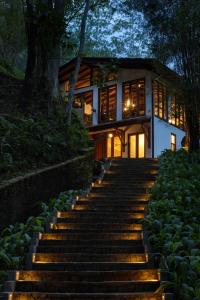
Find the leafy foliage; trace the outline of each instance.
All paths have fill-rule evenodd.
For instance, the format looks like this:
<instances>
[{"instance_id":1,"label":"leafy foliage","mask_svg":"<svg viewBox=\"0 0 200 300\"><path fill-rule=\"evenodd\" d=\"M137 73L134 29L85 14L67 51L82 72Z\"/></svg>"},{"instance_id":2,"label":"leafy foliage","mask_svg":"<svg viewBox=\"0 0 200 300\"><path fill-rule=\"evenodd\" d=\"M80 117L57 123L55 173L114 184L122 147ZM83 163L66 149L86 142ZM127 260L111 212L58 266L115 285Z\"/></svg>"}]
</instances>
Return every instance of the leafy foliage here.
<instances>
[{"instance_id":1,"label":"leafy foliage","mask_svg":"<svg viewBox=\"0 0 200 300\"><path fill-rule=\"evenodd\" d=\"M70 190L62 193L57 198L53 198L47 203L41 202L41 214L37 217L30 216L24 225L24 223L16 223L15 225L11 225L7 228L4 229L0 235L0 291L3 282L6 278L8 270L23 268L24 262L24 256L27 251L32 239L34 233L44 232L45 226L48 219L51 216L57 211L68 210L73 199L78 195L79 195L85 192L81 190Z\"/></svg>"},{"instance_id":2,"label":"leafy foliage","mask_svg":"<svg viewBox=\"0 0 200 300\"><path fill-rule=\"evenodd\" d=\"M56 112L51 114L48 118L42 115L38 115L34 117L25 117L22 115L16 116L0 117L0 179L4 179L9 177L26 171L32 169L55 163L61 162L77 155L80 149L88 146L88 135L75 113L73 115L73 121L70 127L67 124L67 118L64 112L58 109Z\"/></svg>"},{"instance_id":3,"label":"leafy foliage","mask_svg":"<svg viewBox=\"0 0 200 300\"><path fill-rule=\"evenodd\" d=\"M200 152L188 153L182 149L175 153L167 150L160 158L160 169L159 176L155 185L152 189L152 200L149 205L146 221L149 231L149 240L154 250L158 251L162 254L161 267L169 271L175 293L175 299L187 300L188 299L199 299L200 285L200 227L199 223L200 215Z\"/></svg>"}]
</instances>

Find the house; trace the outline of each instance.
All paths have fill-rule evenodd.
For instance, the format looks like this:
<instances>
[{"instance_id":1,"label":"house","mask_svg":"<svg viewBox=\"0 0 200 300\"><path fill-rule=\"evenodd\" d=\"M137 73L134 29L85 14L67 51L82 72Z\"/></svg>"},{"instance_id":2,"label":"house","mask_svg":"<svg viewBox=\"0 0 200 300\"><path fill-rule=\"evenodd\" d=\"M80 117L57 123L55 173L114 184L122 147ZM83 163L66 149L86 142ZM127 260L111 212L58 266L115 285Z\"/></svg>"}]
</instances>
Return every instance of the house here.
<instances>
[{"instance_id":1,"label":"house","mask_svg":"<svg viewBox=\"0 0 200 300\"><path fill-rule=\"evenodd\" d=\"M170 69L154 59L107 58L83 57L75 91L74 106L81 115L84 123L89 132L90 137L95 141L95 156L97 160L106 157L141 158L151 158L158 157L164 149L169 149L175 150L182 147L182 142L185 135L185 123L184 110L178 99L178 95L173 83L180 79L178 75ZM67 96L70 86L70 77L75 67L76 59L74 59L61 67L59 75L60 86Z\"/></svg>"}]
</instances>

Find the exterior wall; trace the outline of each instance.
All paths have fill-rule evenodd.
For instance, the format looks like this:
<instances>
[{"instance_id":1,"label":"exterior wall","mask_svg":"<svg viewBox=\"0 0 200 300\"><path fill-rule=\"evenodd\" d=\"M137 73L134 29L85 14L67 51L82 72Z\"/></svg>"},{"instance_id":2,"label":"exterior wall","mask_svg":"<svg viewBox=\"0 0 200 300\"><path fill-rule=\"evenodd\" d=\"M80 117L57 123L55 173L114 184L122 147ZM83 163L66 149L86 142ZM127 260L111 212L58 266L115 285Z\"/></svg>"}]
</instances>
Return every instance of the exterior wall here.
<instances>
[{"instance_id":1,"label":"exterior wall","mask_svg":"<svg viewBox=\"0 0 200 300\"><path fill-rule=\"evenodd\" d=\"M156 117L154 117L154 156L157 157L161 154L161 152L165 150L166 149L171 149L171 133L175 134L176 136L176 141L177 149L180 149L181 147L181 142L184 136L185 136L185 132L182 130Z\"/></svg>"}]
</instances>

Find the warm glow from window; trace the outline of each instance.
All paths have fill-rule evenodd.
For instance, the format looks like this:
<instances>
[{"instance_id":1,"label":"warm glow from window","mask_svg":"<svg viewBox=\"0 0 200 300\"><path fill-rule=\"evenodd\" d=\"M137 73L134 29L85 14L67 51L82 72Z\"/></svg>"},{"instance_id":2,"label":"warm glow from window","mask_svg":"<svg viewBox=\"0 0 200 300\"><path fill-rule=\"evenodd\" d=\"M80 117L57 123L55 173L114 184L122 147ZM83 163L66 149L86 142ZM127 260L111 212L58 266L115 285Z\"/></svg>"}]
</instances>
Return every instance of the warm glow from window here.
<instances>
[{"instance_id":1,"label":"warm glow from window","mask_svg":"<svg viewBox=\"0 0 200 300\"><path fill-rule=\"evenodd\" d=\"M117 136L115 136L114 139L114 157L120 157L121 155L121 142L119 137Z\"/></svg>"},{"instance_id":2,"label":"warm glow from window","mask_svg":"<svg viewBox=\"0 0 200 300\"><path fill-rule=\"evenodd\" d=\"M137 155L136 150L136 135L131 135L130 138L130 158L136 158Z\"/></svg>"},{"instance_id":3,"label":"warm glow from window","mask_svg":"<svg viewBox=\"0 0 200 300\"><path fill-rule=\"evenodd\" d=\"M176 151L176 135L172 133L171 136L171 149L172 151Z\"/></svg>"},{"instance_id":4,"label":"warm glow from window","mask_svg":"<svg viewBox=\"0 0 200 300\"><path fill-rule=\"evenodd\" d=\"M144 156L145 152L144 150L145 142L145 138L144 134L139 134L138 137L139 141L138 142L138 157L140 158L144 158L145 154Z\"/></svg>"},{"instance_id":5,"label":"warm glow from window","mask_svg":"<svg viewBox=\"0 0 200 300\"><path fill-rule=\"evenodd\" d=\"M107 142L107 156L108 158L112 156L112 151L111 153L112 149L111 147L112 143L112 137L108 137Z\"/></svg>"}]
</instances>

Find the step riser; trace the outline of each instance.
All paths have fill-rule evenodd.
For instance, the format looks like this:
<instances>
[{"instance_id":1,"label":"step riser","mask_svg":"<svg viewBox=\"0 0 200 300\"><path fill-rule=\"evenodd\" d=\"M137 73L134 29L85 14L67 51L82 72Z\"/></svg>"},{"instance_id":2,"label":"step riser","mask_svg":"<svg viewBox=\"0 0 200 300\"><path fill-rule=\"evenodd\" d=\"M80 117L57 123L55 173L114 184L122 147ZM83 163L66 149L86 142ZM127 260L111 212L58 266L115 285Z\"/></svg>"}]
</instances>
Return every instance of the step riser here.
<instances>
[{"instance_id":1,"label":"step riser","mask_svg":"<svg viewBox=\"0 0 200 300\"><path fill-rule=\"evenodd\" d=\"M91 254L95 253L100 254L109 254L114 253L112 254L123 253L131 254L134 253L140 253L144 252L144 246L142 245L137 245L139 246L125 247L121 248L117 247L92 247L92 246L87 248L85 247L82 248L78 247L65 247L59 246L61 247L51 246L46 246L42 247L42 246L37 247L37 252L40 253L79 253L80 251L84 254L91 253Z\"/></svg>"},{"instance_id":2,"label":"step riser","mask_svg":"<svg viewBox=\"0 0 200 300\"><path fill-rule=\"evenodd\" d=\"M33 263L33 270L37 270L66 271L78 271L76 272L83 271L110 271L129 270L138 270L146 268L148 268L148 263L120 263L111 263L113 262L107 263L97 263L99 262L91 263L82 263L78 262L76 263L57 263L51 264L45 263Z\"/></svg>"},{"instance_id":3,"label":"step riser","mask_svg":"<svg viewBox=\"0 0 200 300\"><path fill-rule=\"evenodd\" d=\"M144 254L97 254L93 254L79 253L74 253L76 254L71 253L67 253L67 254L63 253L59 254L60 253L55 253L48 254L44 253L40 254L41 253L37 253L33 255L33 262L35 263L39 262L46 263L51 263L56 262L54 263L61 262L120 262L133 263L137 263L146 262L146 255Z\"/></svg>"},{"instance_id":4,"label":"step riser","mask_svg":"<svg viewBox=\"0 0 200 300\"><path fill-rule=\"evenodd\" d=\"M98 240L93 239L89 240L77 240L67 241L67 246L69 247L73 246L80 247L80 249L84 248L85 247L107 247L111 246L120 247L129 247L139 246L143 244L143 240ZM40 245L43 246L54 245L58 247L62 246L66 246L66 241L64 240L39 240L39 247Z\"/></svg>"},{"instance_id":5,"label":"step riser","mask_svg":"<svg viewBox=\"0 0 200 300\"><path fill-rule=\"evenodd\" d=\"M42 300L46 299L51 300L64 300L62 299L69 300L79 300L77 299L84 300L135 300L163 300L162 295L156 295L153 293L145 295L139 294L140 295L134 294L126 294L128 293L122 294L104 294L106 293L100 294L85 294L87 293L79 294L50 294L42 293L38 295L36 292L34 295L34 293L26 295L25 293L15 293L12 298L12 300L35 300L33 299Z\"/></svg>"},{"instance_id":6,"label":"step riser","mask_svg":"<svg viewBox=\"0 0 200 300\"><path fill-rule=\"evenodd\" d=\"M132 283L134 282L120 283L117 282L113 283L109 283L105 282L101 283L83 283L79 282L75 283L71 282L62 283L56 282L17 282L16 287L16 291L35 292L63 293L117 293L121 293L125 292L128 293L133 292L131 293L140 292L151 292L155 290L159 287L159 283L155 282L141 283Z\"/></svg>"},{"instance_id":7,"label":"step riser","mask_svg":"<svg viewBox=\"0 0 200 300\"><path fill-rule=\"evenodd\" d=\"M133 213L142 212L144 211L145 207L143 206L135 206L129 207L123 206L119 207L121 206L115 207L117 206L112 206L106 205L108 206L102 205L95 205L95 202L94 204L84 205L75 205L74 210L75 211L84 211L89 210L101 212L102 211L112 211L117 213L121 212L124 213L132 211Z\"/></svg>"},{"instance_id":8,"label":"step riser","mask_svg":"<svg viewBox=\"0 0 200 300\"><path fill-rule=\"evenodd\" d=\"M91 232L92 233L86 233L74 234L76 233L70 234L71 233L64 234L54 233L42 234L41 239L44 240L72 240L81 239L79 238L90 240L94 237L96 238L94 239L105 240L103 239L116 240L140 240L142 239L142 235L139 231L139 233L108 233L96 232L95 234Z\"/></svg>"},{"instance_id":9,"label":"step riser","mask_svg":"<svg viewBox=\"0 0 200 300\"><path fill-rule=\"evenodd\" d=\"M91 224L83 223L79 224L79 223L70 224L66 223L57 223L51 225L51 229L56 231L59 230L73 230L74 234L77 231L82 231L84 232L85 230L93 232L97 230L101 230L103 233L105 229L107 231L105 232L114 231L121 231L142 230L142 224L120 224L122 225L115 223L117 224L108 224L110 223L105 224L105 223L96 224L94 223L91 227Z\"/></svg>"},{"instance_id":10,"label":"step riser","mask_svg":"<svg viewBox=\"0 0 200 300\"><path fill-rule=\"evenodd\" d=\"M54 281L58 280L59 281L86 281L93 282L94 280L99 282L104 281L128 281L139 280L143 281L154 280L159 280L159 275L157 270L151 269L153 270L142 270L130 271L108 272L78 272L80 273L74 272L56 272L40 271L42 272L36 271L20 271L17 277L18 280L39 281L50 281L50 280Z\"/></svg>"}]
</instances>

